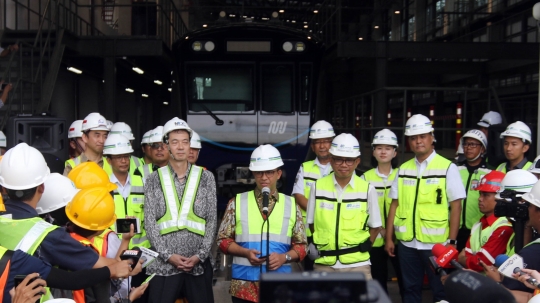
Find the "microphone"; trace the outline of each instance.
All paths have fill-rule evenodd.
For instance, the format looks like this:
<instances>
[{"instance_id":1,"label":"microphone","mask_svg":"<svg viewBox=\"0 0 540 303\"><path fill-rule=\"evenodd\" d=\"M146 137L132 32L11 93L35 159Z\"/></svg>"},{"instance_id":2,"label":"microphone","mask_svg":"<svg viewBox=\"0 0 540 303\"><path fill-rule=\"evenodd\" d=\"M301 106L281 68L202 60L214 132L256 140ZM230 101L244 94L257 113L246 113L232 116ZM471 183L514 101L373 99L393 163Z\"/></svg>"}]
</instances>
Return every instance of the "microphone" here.
<instances>
[{"instance_id":1,"label":"microphone","mask_svg":"<svg viewBox=\"0 0 540 303\"><path fill-rule=\"evenodd\" d=\"M538 289L540 289L540 282L538 282L535 278L531 277L526 280L526 281L530 284L534 286ZM519 276L526 275L528 274L524 272L518 267L515 267L513 270L513 271L515 274L519 274Z\"/></svg>"},{"instance_id":2,"label":"microphone","mask_svg":"<svg viewBox=\"0 0 540 303\"><path fill-rule=\"evenodd\" d=\"M499 254L495 259L494 266L498 268L509 258L506 254Z\"/></svg>"},{"instance_id":3,"label":"microphone","mask_svg":"<svg viewBox=\"0 0 540 303\"><path fill-rule=\"evenodd\" d=\"M459 270L461 271L456 271L449 275L444 285L446 300L452 303L475 303L479 302L486 303L515 303L516 301L513 295L503 287L492 280L476 272Z\"/></svg>"},{"instance_id":4,"label":"microphone","mask_svg":"<svg viewBox=\"0 0 540 303\"><path fill-rule=\"evenodd\" d=\"M269 201L270 189L267 187L263 187L265 188L262 188L263 201L262 204L263 208L262 209L264 215L268 215L268 209Z\"/></svg>"},{"instance_id":5,"label":"microphone","mask_svg":"<svg viewBox=\"0 0 540 303\"><path fill-rule=\"evenodd\" d=\"M465 269L460 263L456 261L459 253L454 247L446 247L439 243L433 246L432 250L432 254L437 258L436 261L440 267L447 268L451 265L458 269Z\"/></svg>"},{"instance_id":6,"label":"microphone","mask_svg":"<svg viewBox=\"0 0 540 303\"><path fill-rule=\"evenodd\" d=\"M124 250L120 256L120 259L123 260L132 260L133 263L131 265L132 269L134 269L139 261L142 255L142 251L138 247L134 247L133 249L128 250Z\"/></svg>"},{"instance_id":7,"label":"microphone","mask_svg":"<svg viewBox=\"0 0 540 303\"><path fill-rule=\"evenodd\" d=\"M431 268L435 274L444 276L448 274L446 272L437 262L437 258L434 256L430 256L429 259Z\"/></svg>"}]
</instances>

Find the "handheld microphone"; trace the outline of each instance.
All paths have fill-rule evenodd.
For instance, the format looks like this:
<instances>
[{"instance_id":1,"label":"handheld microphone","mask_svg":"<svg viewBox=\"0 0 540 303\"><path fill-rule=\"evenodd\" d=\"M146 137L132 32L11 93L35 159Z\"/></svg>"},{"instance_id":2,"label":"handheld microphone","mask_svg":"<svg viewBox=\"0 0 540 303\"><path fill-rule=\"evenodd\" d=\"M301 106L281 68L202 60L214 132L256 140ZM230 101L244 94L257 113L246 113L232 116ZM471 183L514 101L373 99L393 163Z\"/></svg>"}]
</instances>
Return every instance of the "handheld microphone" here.
<instances>
[{"instance_id":1,"label":"handheld microphone","mask_svg":"<svg viewBox=\"0 0 540 303\"><path fill-rule=\"evenodd\" d=\"M446 272L437 262L437 258L434 256L430 256L429 259L431 268L435 274L444 276L448 274Z\"/></svg>"},{"instance_id":2,"label":"handheld microphone","mask_svg":"<svg viewBox=\"0 0 540 303\"><path fill-rule=\"evenodd\" d=\"M432 254L437 258L436 261L441 267L446 268L450 265L458 269L465 269L460 263L456 261L459 253L454 247L446 247L439 243L433 246L432 250Z\"/></svg>"},{"instance_id":3,"label":"handheld microphone","mask_svg":"<svg viewBox=\"0 0 540 303\"><path fill-rule=\"evenodd\" d=\"M262 204L263 208L262 209L264 215L268 215L268 209L269 201L270 189L267 187L263 187L265 188L262 188L263 201Z\"/></svg>"},{"instance_id":4,"label":"handheld microphone","mask_svg":"<svg viewBox=\"0 0 540 303\"><path fill-rule=\"evenodd\" d=\"M135 248L128 250L124 250L120 256L120 259L123 260L132 260L133 263L131 265L132 269L134 269L139 261L142 255L142 251L137 247L133 247Z\"/></svg>"},{"instance_id":5,"label":"handheld microphone","mask_svg":"<svg viewBox=\"0 0 540 303\"><path fill-rule=\"evenodd\" d=\"M535 278L531 277L526 280L526 281L530 284L534 286L538 289L540 289L540 282L538 282ZM513 271L515 274L519 274L519 276L526 275L528 274L524 272L518 267L515 267L513 270Z\"/></svg>"},{"instance_id":6,"label":"handheld microphone","mask_svg":"<svg viewBox=\"0 0 540 303\"><path fill-rule=\"evenodd\" d=\"M506 254L500 254L502 255L498 255L495 259L494 266L498 268L509 258Z\"/></svg>"}]
</instances>

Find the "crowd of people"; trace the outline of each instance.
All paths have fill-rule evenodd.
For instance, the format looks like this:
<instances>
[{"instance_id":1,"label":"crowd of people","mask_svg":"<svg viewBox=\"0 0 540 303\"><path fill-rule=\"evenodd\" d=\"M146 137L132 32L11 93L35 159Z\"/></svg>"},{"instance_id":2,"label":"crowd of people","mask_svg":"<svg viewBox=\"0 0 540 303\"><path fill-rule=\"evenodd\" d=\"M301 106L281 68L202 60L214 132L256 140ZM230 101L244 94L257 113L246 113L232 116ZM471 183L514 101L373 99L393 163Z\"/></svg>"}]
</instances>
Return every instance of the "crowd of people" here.
<instances>
[{"instance_id":1,"label":"crowd of people","mask_svg":"<svg viewBox=\"0 0 540 303\"><path fill-rule=\"evenodd\" d=\"M494 131L503 121L498 113L488 112L478 124L478 129L468 130L459 141L463 152L454 163L435 151L435 130L429 118L415 114L407 120L404 132L413 158L398 166L396 159L399 146L396 134L387 128L377 132L372 139L372 169L359 174L361 145L355 136L345 133L337 135L329 122L317 121L310 129L310 146L316 157L300 166L291 195L279 191L278 182L282 176L284 163L279 150L270 145L261 145L252 152L248 165L255 181L253 190L236 194L229 202L222 218L218 222L216 184L213 173L196 164L202 147L200 136L182 119L174 118L144 134L141 141L142 157L135 157L133 132L127 123L109 121L97 112L72 123L69 129L70 159L66 160L63 175L51 173L43 156L37 149L22 142L6 151L5 136L0 133L0 147L4 148L0 162L0 183L5 201L0 218L0 264L3 302L34 302L39 299L64 298L78 302L215 302L212 288L214 262L211 249L215 243L223 253L233 256L230 292L233 302L258 302L261 272L289 273L293 271L342 272L360 272L368 279L376 279L387 292L389 260L396 274L402 303L421 303L425 276L432 291L434 302L445 302L444 278L436 275L430 262L434 245L442 244L459 252L456 261L469 270L483 273L514 293L518 302L527 302L534 294L526 278L538 276L540 240L536 240L536 232L540 227L540 156L533 163L528 161L528 150L533 141L529 127L519 120L498 133ZM504 277L494 268L496 256L511 256L517 252L527 265L524 276ZM496 216L497 203L517 203L528 209L528 217ZM516 251L515 221L525 220L523 249ZM156 252L152 262L125 257L126 252ZM118 219L130 219L129 231L120 228ZM499 140L503 150L489 148L491 143ZM15 288L16 275L26 278Z\"/></svg>"}]
</instances>

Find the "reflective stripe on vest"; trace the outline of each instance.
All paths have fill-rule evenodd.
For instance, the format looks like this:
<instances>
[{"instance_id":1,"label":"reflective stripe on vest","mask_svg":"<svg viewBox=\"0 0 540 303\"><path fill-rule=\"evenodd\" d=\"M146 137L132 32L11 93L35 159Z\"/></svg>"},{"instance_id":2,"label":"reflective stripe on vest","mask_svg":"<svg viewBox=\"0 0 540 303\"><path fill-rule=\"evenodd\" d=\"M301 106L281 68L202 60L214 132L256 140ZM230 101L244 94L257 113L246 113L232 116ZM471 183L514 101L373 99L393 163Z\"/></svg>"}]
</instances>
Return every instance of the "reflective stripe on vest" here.
<instances>
[{"instance_id":1,"label":"reflective stripe on vest","mask_svg":"<svg viewBox=\"0 0 540 303\"><path fill-rule=\"evenodd\" d=\"M499 165L496 169L498 171L505 173L507 173L506 168L506 166L507 162L504 162L500 164ZM527 170L531 167L532 163L529 161L528 160L522 168L523 170Z\"/></svg>"},{"instance_id":2,"label":"reflective stripe on vest","mask_svg":"<svg viewBox=\"0 0 540 303\"><path fill-rule=\"evenodd\" d=\"M296 223L297 212L294 198L281 194L268 217L269 227L269 242L270 252L267 251L266 225L256 200L254 190L236 195L235 204L235 218L236 222L235 237L236 243L242 247L249 249L255 249L261 252L261 255L268 255L272 253L284 254L290 250L291 246L292 231ZM252 266L246 257L233 256L232 277L234 279L250 281L258 281L261 272L266 272L266 265L256 266ZM288 273L292 272L290 264L284 264L273 272ZM261 242L261 229L264 225L264 231Z\"/></svg>"},{"instance_id":3,"label":"reflective stripe on vest","mask_svg":"<svg viewBox=\"0 0 540 303\"><path fill-rule=\"evenodd\" d=\"M99 235L95 237L90 241L96 250L97 249L99 254L104 257L107 257L108 249L108 237L110 233L113 233L113 231L109 229L107 229Z\"/></svg>"},{"instance_id":4,"label":"reflective stripe on vest","mask_svg":"<svg viewBox=\"0 0 540 303\"><path fill-rule=\"evenodd\" d=\"M313 240L319 251L331 251L356 247L369 240L370 234L367 225L367 221L369 216L367 212L367 203L369 184L370 183L353 174L354 189L350 186L346 186L340 199L336 194L333 175L329 175L316 181L315 193L316 197L316 202L314 214L314 227ZM343 254L339 256L326 256L316 259L315 263L323 265L335 265L339 257L340 264L351 264L369 260L369 252L352 252L354 253Z\"/></svg>"},{"instance_id":5,"label":"reflective stripe on vest","mask_svg":"<svg viewBox=\"0 0 540 303\"><path fill-rule=\"evenodd\" d=\"M31 255L33 255L36 250L41 244L44 238L52 231L59 227L48 223L37 217L33 218L16 220L0 217L0 243L8 249L15 250L19 249Z\"/></svg>"},{"instance_id":6,"label":"reflective stripe on vest","mask_svg":"<svg viewBox=\"0 0 540 303\"><path fill-rule=\"evenodd\" d=\"M205 219L198 217L193 210L198 187L203 171L200 166L192 165L186 183L182 197L182 202L179 201L171 171L167 165L157 170L158 172L166 205L166 211L164 216L157 221L157 224L161 235L187 228L191 232L204 236L205 232Z\"/></svg>"},{"instance_id":7,"label":"reflective stripe on vest","mask_svg":"<svg viewBox=\"0 0 540 303\"><path fill-rule=\"evenodd\" d=\"M302 164L303 173L304 189L304 195L308 200L310 195L311 185L317 180L324 177L321 172L320 167L315 163L315 159L311 161L307 161ZM305 210L301 209L303 218L304 226L306 226L306 236L311 237L312 233L307 224L307 218ZM329 168L329 173L333 171L331 165ZM331 164L326 164L329 165Z\"/></svg>"},{"instance_id":8,"label":"reflective stripe on vest","mask_svg":"<svg viewBox=\"0 0 540 303\"><path fill-rule=\"evenodd\" d=\"M393 169L391 173L388 177L386 181L381 177L377 173L375 168L363 173L364 180L368 181L372 186L376 189L378 197L378 203L380 211L383 229L386 227L386 222L392 199L388 196L390 191L391 186L394 180L397 175L398 169ZM379 232L372 246L375 247L382 247L386 241Z\"/></svg>"},{"instance_id":9,"label":"reflective stripe on vest","mask_svg":"<svg viewBox=\"0 0 540 303\"><path fill-rule=\"evenodd\" d=\"M74 168L81 163L81 156L78 156L78 157L70 159L68 159L65 163L67 167L67 163L72 169ZM102 157L102 163L101 168L109 175L113 173L112 168L107 161L108 160L104 157Z\"/></svg>"},{"instance_id":10,"label":"reflective stripe on vest","mask_svg":"<svg viewBox=\"0 0 540 303\"><path fill-rule=\"evenodd\" d=\"M475 190L481 179L485 175L491 171L491 170L483 168L477 168L471 175L469 172L466 165L459 165L458 168L462 182L466 191L466 198L461 201L462 209L460 219L460 227L465 227L468 229L472 229L472 226L477 222L478 222L483 215L480 211L478 205L479 194L480 195L479 191Z\"/></svg>"},{"instance_id":11,"label":"reflective stripe on vest","mask_svg":"<svg viewBox=\"0 0 540 303\"><path fill-rule=\"evenodd\" d=\"M10 260L13 254L13 250L8 250L4 247L0 247L0 272L2 273L0 277L0 303L2 303L3 299L4 291L7 285L9 276L10 266L11 265Z\"/></svg>"},{"instance_id":12,"label":"reflective stripe on vest","mask_svg":"<svg viewBox=\"0 0 540 303\"><path fill-rule=\"evenodd\" d=\"M146 180L151 173L153 173L154 169L153 168L153 164L149 163L151 164L146 164L141 166L137 169L140 174L142 178L143 184L147 181Z\"/></svg>"},{"instance_id":13,"label":"reflective stripe on vest","mask_svg":"<svg viewBox=\"0 0 540 303\"><path fill-rule=\"evenodd\" d=\"M493 256L487 251L482 248L489 239L495 230L500 227L507 226L512 226L506 217L499 217L492 225L485 227L487 228L482 229L482 223L478 222L473 226L471 230L470 241L470 249L469 253L474 254L481 252L491 263L495 263L495 256Z\"/></svg>"},{"instance_id":14,"label":"reflective stripe on vest","mask_svg":"<svg viewBox=\"0 0 540 303\"><path fill-rule=\"evenodd\" d=\"M417 166L414 158L408 161L401 166L398 173L398 196L399 206L397 207L394 222L394 226L396 238L401 241L411 241L416 238L419 241L425 243L442 243L447 240L449 232L449 217L448 204L446 192L446 173L452 162L435 153L434 158L429 162L421 177L417 177Z\"/></svg>"}]
</instances>

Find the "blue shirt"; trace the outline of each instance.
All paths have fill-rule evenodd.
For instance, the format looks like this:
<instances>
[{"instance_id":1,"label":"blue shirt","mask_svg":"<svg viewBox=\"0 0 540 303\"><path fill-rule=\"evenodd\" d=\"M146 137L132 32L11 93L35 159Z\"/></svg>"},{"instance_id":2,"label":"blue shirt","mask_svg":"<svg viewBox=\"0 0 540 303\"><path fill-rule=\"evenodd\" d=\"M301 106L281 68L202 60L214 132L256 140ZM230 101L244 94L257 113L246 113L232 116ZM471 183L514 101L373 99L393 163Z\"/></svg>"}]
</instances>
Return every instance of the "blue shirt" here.
<instances>
[{"instance_id":1,"label":"blue shirt","mask_svg":"<svg viewBox=\"0 0 540 303\"><path fill-rule=\"evenodd\" d=\"M11 303L11 297L8 292L14 287L14 277L17 275L26 275L34 273L39 273L40 277L45 280L48 276L51 270L51 265L37 258L33 257L22 251L18 250L13 253L11 258L10 267L8 278L6 285L4 289L3 298L4 303Z\"/></svg>"},{"instance_id":2,"label":"blue shirt","mask_svg":"<svg viewBox=\"0 0 540 303\"><path fill-rule=\"evenodd\" d=\"M63 228L59 227L48 234L43 241L34 254L38 258L63 269L74 271L86 269L92 269L100 257L91 248L84 246L79 242L71 237L67 231ZM7 200L5 203L6 210L5 214L11 214L13 219L25 219L38 217L36 210L24 202L20 201Z\"/></svg>"}]
</instances>

